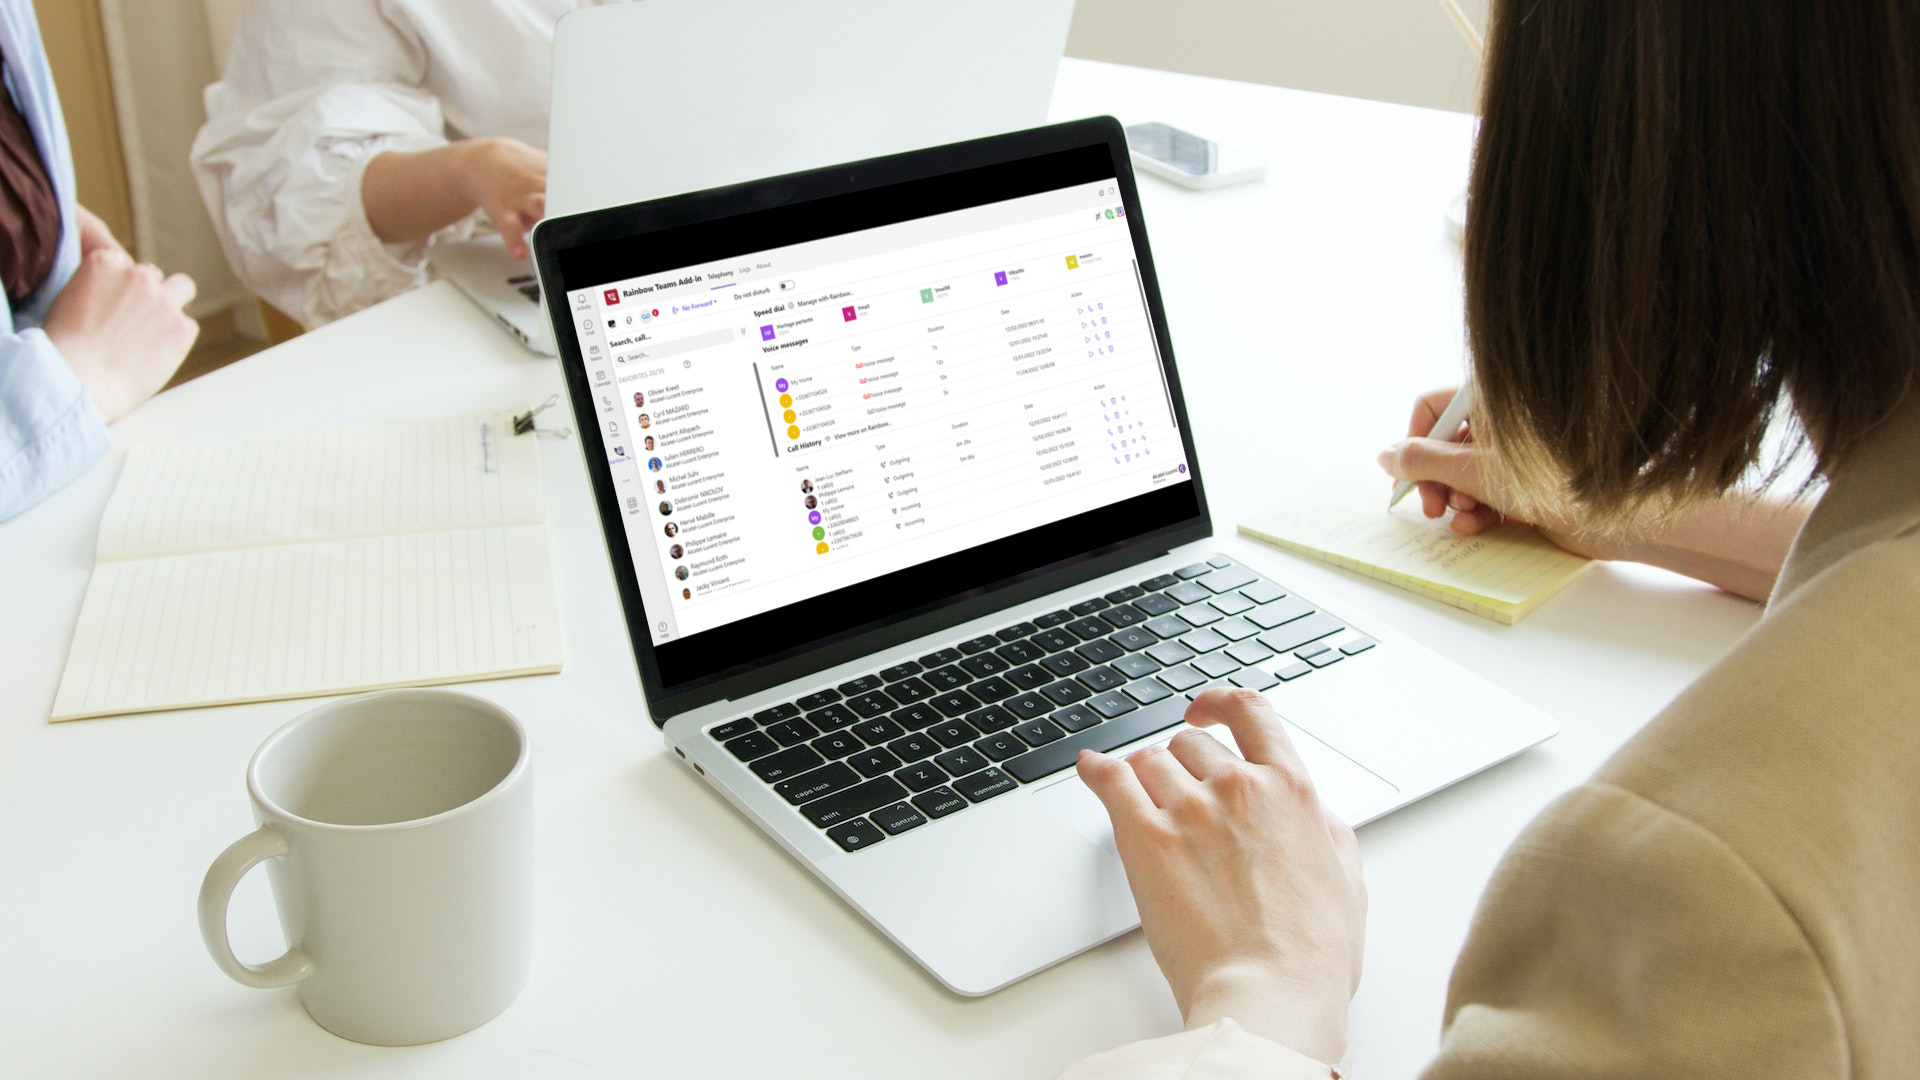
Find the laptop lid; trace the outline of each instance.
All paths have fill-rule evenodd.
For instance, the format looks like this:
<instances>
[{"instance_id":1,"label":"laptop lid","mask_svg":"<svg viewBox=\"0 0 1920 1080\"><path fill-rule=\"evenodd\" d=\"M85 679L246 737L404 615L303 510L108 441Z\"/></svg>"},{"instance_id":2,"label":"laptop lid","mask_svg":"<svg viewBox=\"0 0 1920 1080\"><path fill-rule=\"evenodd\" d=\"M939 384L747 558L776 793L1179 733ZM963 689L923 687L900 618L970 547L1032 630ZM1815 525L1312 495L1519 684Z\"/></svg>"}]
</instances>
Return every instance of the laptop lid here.
<instances>
[{"instance_id":1,"label":"laptop lid","mask_svg":"<svg viewBox=\"0 0 1920 1080\"><path fill-rule=\"evenodd\" d=\"M1121 568L1212 532L1123 133L1114 119L1097 118L543 222L535 229L534 250L644 689L656 724L713 700L734 699Z\"/></svg>"},{"instance_id":2,"label":"laptop lid","mask_svg":"<svg viewBox=\"0 0 1920 1080\"><path fill-rule=\"evenodd\" d=\"M1072 0L814 0L803 6L784 0L647 0L579 9L563 17L556 30L550 119L547 213L557 216L1044 124L1072 13Z\"/></svg>"}]
</instances>

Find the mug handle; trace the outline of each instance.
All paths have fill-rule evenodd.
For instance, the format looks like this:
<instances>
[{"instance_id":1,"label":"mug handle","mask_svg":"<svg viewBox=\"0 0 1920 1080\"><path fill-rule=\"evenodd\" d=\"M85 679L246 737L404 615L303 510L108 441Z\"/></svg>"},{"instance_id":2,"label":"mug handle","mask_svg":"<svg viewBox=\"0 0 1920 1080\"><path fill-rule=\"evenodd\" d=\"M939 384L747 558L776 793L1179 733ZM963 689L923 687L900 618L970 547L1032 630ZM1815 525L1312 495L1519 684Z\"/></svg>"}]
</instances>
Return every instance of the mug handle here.
<instances>
[{"instance_id":1,"label":"mug handle","mask_svg":"<svg viewBox=\"0 0 1920 1080\"><path fill-rule=\"evenodd\" d=\"M314 973L312 960L295 946L277 958L259 966L245 964L234 955L227 930L227 915L233 891L249 870L268 859L285 855L288 849L283 835L264 824L254 832L233 843L213 863L204 879L198 902L198 919L204 942L217 965L237 982L252 988L272 988L293 984Z\"/></svg>"}]
</instances>

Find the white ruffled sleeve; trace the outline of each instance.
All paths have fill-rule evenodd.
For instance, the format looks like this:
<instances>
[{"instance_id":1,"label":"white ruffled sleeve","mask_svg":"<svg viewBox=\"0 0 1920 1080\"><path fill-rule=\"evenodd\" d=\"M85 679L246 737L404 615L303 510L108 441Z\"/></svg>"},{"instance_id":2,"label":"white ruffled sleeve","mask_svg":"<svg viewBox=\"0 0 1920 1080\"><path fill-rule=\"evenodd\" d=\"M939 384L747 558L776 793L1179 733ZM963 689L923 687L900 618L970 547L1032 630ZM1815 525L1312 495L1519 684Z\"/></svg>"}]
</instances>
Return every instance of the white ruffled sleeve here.
<instances>
[{"instance_id":1,"label":"white ruffled sleeve","mask_svg":"<svg viewBox=\"0 0 1920 1080\"><path fill-rule=\"evenodd\" d=\"M1063 1071L1056 1080L1328 1080L1336 1074L1329 1066L1272 1041L1249 1033L1229 1018L1210 1025L1169 1036L1136 1042L1081 1060Z\"/></svg>"}]
</instances>

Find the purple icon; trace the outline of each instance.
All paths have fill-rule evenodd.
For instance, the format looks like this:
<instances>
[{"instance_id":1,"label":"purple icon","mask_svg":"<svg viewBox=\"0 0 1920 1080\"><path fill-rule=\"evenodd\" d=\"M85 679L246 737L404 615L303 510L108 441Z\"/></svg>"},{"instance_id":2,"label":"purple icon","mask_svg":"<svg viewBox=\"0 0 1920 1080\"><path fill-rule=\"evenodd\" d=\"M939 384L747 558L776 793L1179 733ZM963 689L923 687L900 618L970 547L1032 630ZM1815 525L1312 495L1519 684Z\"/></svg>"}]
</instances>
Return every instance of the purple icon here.
<instances>
[{"instance_id":1,"label":"purple icon","mask_svg":"<svg viewBox=\"0 0 1920 1080\"><path fill-rule=\"evenodd\" d=\"M763 341L771 341L774 337L774 326L770 325L763 325L760 329L761 337Z\"/></svg>"},{"instance_id":2,"label":"purple icon","mask_svg":"<svg viewBox=\"0 0 1920 1080\"><path fill-rule=\"evenodd\" d=\"M851 306L847 306L842 308L843 317L843 321L848 322L856 321L857 315L855 307Z\"/></svg>"},{"instance_id":3,"label":"purple icon","mask_svg":"<svg viewBox=\"0 0 1920 1080\"><path fill-rule=\"evenodd\" d=\"M811 511L808 516L809 523L813 525L818 525L821 521L821 514L817 511Z\"/></svg>"},{"instance_id":4,"label":"purple icon","mask_svg":"<svg viewBox=\"0 0 1920 1080\"><path fill-rule=\"evenodd\" d=\"M1187 471L1187 466L1183 463L1178 466L1178 471L1184 475Z\"/></svg>"},{"instance_id":5,"label":"purple icon","mask_svg":"<svg viewBox=\"0 0 1920 1080\"><path fill-rule=\"evenodd\" d=\"M776 380L775 387L778 392L785 393L790 388L787 379L781 378Z\"/></svg>"},{"instance_id":6,"label":"purple icon","mask_svg":"<svg viewBox=\"0 0 1920 1080\"><path fill-rule=\"evenodd\" d=\"M1003 270L995 273L995 280L996 286L1004 286L1008 283L1007 274Z\"/></svg>"}]
</instances>

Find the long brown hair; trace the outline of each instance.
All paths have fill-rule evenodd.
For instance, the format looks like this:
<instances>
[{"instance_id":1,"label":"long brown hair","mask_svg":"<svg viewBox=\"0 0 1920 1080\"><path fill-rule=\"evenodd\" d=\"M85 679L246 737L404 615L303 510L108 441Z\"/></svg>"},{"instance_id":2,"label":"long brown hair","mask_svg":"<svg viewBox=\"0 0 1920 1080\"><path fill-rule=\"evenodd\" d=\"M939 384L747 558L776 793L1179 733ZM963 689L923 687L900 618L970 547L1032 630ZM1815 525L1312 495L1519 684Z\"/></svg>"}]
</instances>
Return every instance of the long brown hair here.
<instances>
[{"instance_id":1,"label":"long brown hair","mask_svg":"<svg viewBox=\"0 0 1920 1080\"><path fill-rule=\"evenodd\" d=\"M1465 267L1467 325L1480 406L1477 437L1490 443L1524 491L1556 487L1601 516L1717 494L1734 485L1760 458L1763 436L1778 407L1789 403L1826 473L1910 391L1920 368L1920 0L1493 0L1480 134L1471 179Z\"/></svg>"}]
</instances>

